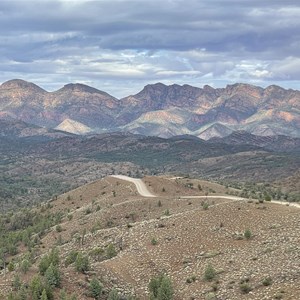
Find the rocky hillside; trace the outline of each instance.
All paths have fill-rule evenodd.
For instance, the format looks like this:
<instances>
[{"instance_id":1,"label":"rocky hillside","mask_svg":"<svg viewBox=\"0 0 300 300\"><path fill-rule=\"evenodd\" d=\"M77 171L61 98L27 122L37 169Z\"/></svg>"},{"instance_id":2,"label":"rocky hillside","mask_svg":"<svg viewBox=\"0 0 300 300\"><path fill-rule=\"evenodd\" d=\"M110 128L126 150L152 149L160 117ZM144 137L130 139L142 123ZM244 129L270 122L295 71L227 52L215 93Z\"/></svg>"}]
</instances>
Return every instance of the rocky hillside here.
<instances>
[{"instance_id":1,"label":"rocky hillside","mask_svg":"<svg viewBox=\"0 0 300 300\"><path fill-rule=\"evenodd\" d=\"M278 86L270 86L264 89L260 87L247 84L237 84L215 89L209 86L199 88L186 85L166 85L159 83L145 86L141 92L121 99L117 99L104 92L82 84L68 84L54 92L48 92L31 83L20 80L11 80L0 85L0 117L7 116L44 127L54 128L67 119L78 122L96 132L119 131L128 131L133 133L165 137L186 134L196 135L204 139L229 135L232 131L243 130L257 135L266 136L281 134L300 138L300 91L286 90Z\"/></svg>"},{"instance_id":2,"label":"rocky hillside","mask_svg":"<svg viewBox=\"0 0 300 300\"><path fill-rule=\"evenodd\" d=\"M128 129L141 134L148 127L148 132L156 134L160 129L165 137L166 128L171 129L175 126L179 127L183 134L187 133L196 135L206 139L216 136L224 136L233 131L242 129L260 135L270 135L279 134L295 136L299 136L300 128L300 118L299 114L300 104L300 91L285 90L277 86L270 86L266 89L246 84L239 84L229 85L225 88L215 89L205 85L203 89L186 85L182 86L176 85L167 86L160 83L147 86L138 94L121 99L123 107L121 115L125 123L131 121ZM158 113L149 115L153 111Z\"/></svg>"},{"instance_id":3,"label":"rocky hillside","mask_svg":"<svg viewBox=\"0 0 300 300\"><path fill-rule=\"evenodd\" d=\"M45 127L53 128L57 126L66 119L72 119L90 127L99 128L113 127L115 115L118 114L119 103L115 98L102 91L80 84L68 84L59 90L51 93L45 91L33 84L20 80L11 80L0 85L0 111L1 115L8 115L14 118L30 123Z\"/></svg>"},{"instance_id":4,"label":"rocky hillside","mask_svg":"<svg viewBox=\"0 0 300 300\"><path fill-rule=\"evenodd\" d=\"M270 299L281 299L296 300L300 292L299 229L300 207L295 205L281 205L270 202L238 198L232 195L240 191L214 183L187 178L147 176L143 178L145 185L156 197L148 198L140 196L134 184L117 178L107 177L58 196L51 201L31 210L14 211L6 215L0 215L0 249L5 262L0 262L0 299L64 299L81 300L98 299L102 300L121 299L151 299L150 294L154 287L148 283L164 274L164 290L167 296L155 298L172 300L195 299L199 300L216 299L251 299L255 300Z\"/></svg>"}]
</instances>

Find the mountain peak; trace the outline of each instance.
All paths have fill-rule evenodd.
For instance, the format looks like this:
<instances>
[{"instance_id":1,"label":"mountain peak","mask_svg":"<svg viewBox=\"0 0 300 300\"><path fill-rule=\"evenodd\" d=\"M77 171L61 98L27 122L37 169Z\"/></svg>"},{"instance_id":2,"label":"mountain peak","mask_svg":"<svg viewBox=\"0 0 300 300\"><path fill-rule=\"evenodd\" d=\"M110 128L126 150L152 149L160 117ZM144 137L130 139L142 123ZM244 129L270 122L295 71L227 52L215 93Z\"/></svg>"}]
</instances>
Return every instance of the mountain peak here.
<instances>
[{"instance_id":1,"label":"mountain peak","mask_svg":"<svg viewBox=\"0 0 300 300\"><path fill-rule=\"evenodd\" d=\"M44 90L35 84L21 79L13 79L3 83L0 87L4 89L28 89L35 90L41 92L45 92L45 90Z\"/></svg>"},{"instance_id":2,"label":"mountain peak","mask_svg":"<svg viewBox=\"0 0 300 300\"><path fill-rule=\"evenodd\" d=\"M149 84L144 87L142 91L142 92L144 91L148 91L160 89L164 89L167 88L167 85L166 85L162 83L159 82L154 84Z\"/></svg>"},{"instance_id":3,"label":"mountain peak","mask_svg":"<svg viewBox=\"0 0 300 300\"><path fill-rule=\"evenodd\" d=\"M63 85L65 86L58 91L75 91L79 92L94 93L104 93L97 89L84 84L78 83L70 83L65 85Z\"/></svg>"}]
</instances>

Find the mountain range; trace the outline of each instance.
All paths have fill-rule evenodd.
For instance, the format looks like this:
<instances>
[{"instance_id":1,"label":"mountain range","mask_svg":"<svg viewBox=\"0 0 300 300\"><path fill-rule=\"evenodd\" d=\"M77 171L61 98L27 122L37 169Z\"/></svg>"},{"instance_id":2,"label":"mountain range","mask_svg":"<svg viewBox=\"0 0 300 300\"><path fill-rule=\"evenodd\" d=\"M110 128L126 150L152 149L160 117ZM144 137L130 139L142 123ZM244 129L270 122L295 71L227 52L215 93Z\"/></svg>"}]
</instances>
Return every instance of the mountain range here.
<instances>
[{"instance_id":1,"label":"mountain range","mask_svg":"<svg viewBox=\"0 0 300 300\"><path fill-rule=\"evenodd\" d=\"M138 94L118 99L107 93L83 84L68 84L56 91L49 92L32 83L17 79L4 82L0 87L0 119L18 120L46 129L56 129L76 134L99 133L120 131L151 136L168 137L179 135L193 135L207 140L216 137L222 138L229 135L235 131L244 131L259 136L265 136L284 135L294 137L300 137L300 91L282 88L278 86L272 85L266 88L240 83L228 85L224 88L214 88L206 85L202 88L185 85L181 86L176 84L168 86L161 83L147 85Z\"/></svg>"}]
</instances>

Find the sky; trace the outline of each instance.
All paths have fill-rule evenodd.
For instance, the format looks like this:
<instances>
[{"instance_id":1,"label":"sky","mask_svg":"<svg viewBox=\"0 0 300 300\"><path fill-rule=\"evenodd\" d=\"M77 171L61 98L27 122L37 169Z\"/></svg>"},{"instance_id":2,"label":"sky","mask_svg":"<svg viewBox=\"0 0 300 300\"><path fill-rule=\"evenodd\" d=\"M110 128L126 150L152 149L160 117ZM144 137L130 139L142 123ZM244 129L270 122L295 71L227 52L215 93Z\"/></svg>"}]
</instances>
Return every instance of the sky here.
<instances>
[{"instance_id":1,"label":"sky","mask_svg":"<svg viewBox=\"0 0 300 300\"><path fill-rule=\"evenodd\" d=\"M224 87L228 84L240 82L263 86L276 84L285 88L300 89L300 2L287 0L283 1L271 0L150 0L101 0L97 1L79 0L75 1L67 0L40 1L20 0L0 0L0 83L17 78L33 82L50 92L56 90L68 83L83 83L105 91L119 98L139 92L145 85L160 82L167 84L187 84L200 87L207 84L216 87Z\"/></svg>"}]
</instances>

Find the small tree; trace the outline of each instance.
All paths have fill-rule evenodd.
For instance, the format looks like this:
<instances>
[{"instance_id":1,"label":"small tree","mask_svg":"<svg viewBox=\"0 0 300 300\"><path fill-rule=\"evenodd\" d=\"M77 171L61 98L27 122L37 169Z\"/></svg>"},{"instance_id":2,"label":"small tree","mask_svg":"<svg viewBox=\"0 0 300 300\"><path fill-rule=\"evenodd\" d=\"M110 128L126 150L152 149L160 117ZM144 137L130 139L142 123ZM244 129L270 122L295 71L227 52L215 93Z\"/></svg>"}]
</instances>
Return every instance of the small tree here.
<instances>
[{"instance_id":1,"label":"small tree","mask_svg":"<svg viewBox=\"0 0 300 300\"><path fill-rule=\"evenodd\" d=\"M163 276L162 280L161 281L160 286L158 290L158 300L171 300L173 297L173 289L171 281L167 276Z\"/></svg>"},{"instance_id":2,"label":"small tree","mask_svg":"<svg viewBox=\"0 0 300 300\"><path fill-rule=\"evenodd\" d=\"M30 287L32 298L34 300L39 300L41 295L43 291L43 285L41 279L42 278L38 275L37 275L35 276L34 276L30 283Z\"/></svg>"},{"instance_id":3,"label":"small tree","mask_svg":"<svg viewBox=\"0 0 300 300\"><path fill-rule=\"evenodd\" d=\"M49 258L48 255L44 255L46 256L43 256L40 262L38 268L39 266L39 271L41 275L44 275L50 264Z\"/></svg>"},{"instance_id":4,"label":"small tree","mask_svg":"<svg viewBox=\"0 0 300 300\"><path fill-rule=\"evenodd\" d=\"M150 292L150 299L157 300L171 300L173 297L173 289L171 281L166 275L161 275L159 276L151 279L148 287Z\"/></svg>"},{"instance_id":5,"label":"small tree","mask_svg":"<svg viewBox=\"0 0 300 300\"><path fill-rule=\"evenodd\" d=\"M39 271L41 275L44 275L46 271L49 267L51 263L55 266L57 266L59 263L59 254L57 249L55 247L54 250L53 248L49 254L50 255L44 255L41 260L39 264Z\"/></svg>"},{"instance_id":6,"label":"small tree","mask_svg":"<svg viewBox=\"0 0 300 300\"><path fill-rule=\"evenodd\" d=\"M91 291L91 296L95 298L95 299L99 299L102 293L103 287L101 283L100 283L98 279L94 278L93 278L90 283L89 285L90 293Z\"/></svg>"},{"instance_id":7,"label":"small tree","mask_svg":"<svg viewBox=\"0 0 300 300\"><path fill-rule=\"evenodd\" d=\"M84 255L80 252L79 252L75 261L75 267L76 271L83 273L84 273L89 270L89 262L88 257Z\"/></svg>"},{"instance_id":8,"label":"small tree","mask_svg":"<svg viewBox=\"0 0 300 300\"><path fill-rule=\"evenodd\" d=\"M50 253L49 256L49 262L50 260L49 266L51 263L56 266L57 265L59 264L59 252L57 248L53 248Z\"/></svg>"},{"instance_id":9,"label":"small tree","mask_svg":"<svg viewBox=\"0 0 300 300\"><path fill-rule=\"evenodd\" d=\"M158 290L160 286L161 277L155 277L151 279L148 286L150 293L150 298L153 299L157 299L158 294Z\"/></svg>"},{"instance_id":10,"label":"small tree","mask_svg":"<svg viewBox=\"0 0 300 300\"><path fill-rule=\"evenodd\" d=\"M48 268L45 273L45 277L49 285L53 287L59 287L61 282L61 276L60 272L58 268L58 266L55 266L51 263L49 267Z\"/></svg>"},{"instance_id":11,"label":"small tree","mask_svg":"<svg viewBox=\"0 0 300 300\"><path fill-rule=\"evenodd\" d=\"M20 278L18 274L16 274L13 279L12 284L12 285L15 290L19 290L21 288L22 284Z\"/></svg>"},{"instance_id":12,"label":"small tree","mask_svg":"<svg viewBox=\"0 0 300 300\"><path fill-rule=\"evenodd\" d=\"M31 264L28 259L24 259L21 263L20 267L22 272L25 274L27 273L31 265Z\"/></svg>"}]
</instances>

